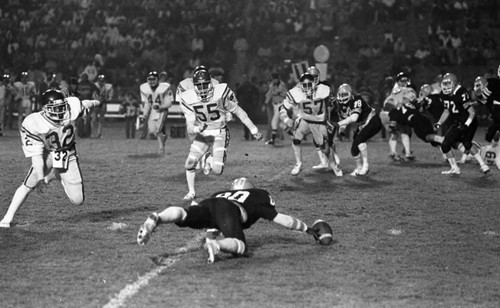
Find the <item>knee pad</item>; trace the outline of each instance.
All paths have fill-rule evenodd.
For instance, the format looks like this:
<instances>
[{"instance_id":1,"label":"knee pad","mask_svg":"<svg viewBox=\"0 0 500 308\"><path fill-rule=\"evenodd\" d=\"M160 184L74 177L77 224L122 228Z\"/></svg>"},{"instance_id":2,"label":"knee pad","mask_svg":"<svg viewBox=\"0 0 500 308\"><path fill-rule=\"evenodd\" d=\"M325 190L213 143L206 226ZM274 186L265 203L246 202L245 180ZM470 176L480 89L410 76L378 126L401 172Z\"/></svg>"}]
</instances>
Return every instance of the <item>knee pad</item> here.
<instances>
[{"instance_id":1,"label":"knee pad","mask_svg":"<svg viewBox=\"0 0 500 308\"><path fill-rule=\"evenodd\" d=\"M212 173L219 175L223 173L225 161L226 159L226 149L224 148L218 148L218 149L214 151L212 161Z\"/></svg>"},{"instance_id":2,"label":"knee pad","mask_svg":"<svg viewBox=\"0 0 500 308\"><path fill-rule=\"evenodd\" d=\"M185 166L184 166L186 170L195 170L197 162L195 158L190 156L188 156L187 160L186 158Z\"/></svg>"},{"instance_id":3,"label":"knee pad","mask_svg":"<svg viewBox=\"0 0 500 308\"><path fill-rule=\"evenodd\" d=\"M301 144L301 140L297 139L293 139L292 141L293 145L300 145Z\"/></svg>"}]
</instances>

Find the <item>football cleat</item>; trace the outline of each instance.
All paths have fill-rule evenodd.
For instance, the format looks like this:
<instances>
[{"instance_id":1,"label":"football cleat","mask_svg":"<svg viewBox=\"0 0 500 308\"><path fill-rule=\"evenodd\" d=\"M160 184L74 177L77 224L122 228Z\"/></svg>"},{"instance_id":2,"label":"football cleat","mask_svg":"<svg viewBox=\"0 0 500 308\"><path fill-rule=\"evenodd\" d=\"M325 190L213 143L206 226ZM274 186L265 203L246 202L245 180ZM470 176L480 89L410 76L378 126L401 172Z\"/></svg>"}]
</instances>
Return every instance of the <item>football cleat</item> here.
<instances>
[{"instance_id":1,"label":"football cleat","mask_svg":"<svg viewBox=\"0 0 500 308\"><path fill-rule=\"evenodd\" d=\"M354 169L353 172L350 173L351 176L358 176L361 169Z\"/></svg>"},{"instance_id":2,"label":"football cleat","mask_svg":"<svg viewBox=\"0 0 500 308\"><path fill-rule=\"evenodd\" d=\"M486 174L490 171L490 168L485 164L483 165L481 165L480 170L481 168L481 173L482 171L485 175Z\"/></svg>"},{"instance_id":3,"label":"football cleat","mask_svg":"<svg viewBox=\"0 0 500 308\"><path fill-rule=\"evenodd\" d=\"M9 222L5 222L1 221L0 224L0 228L9 228L11 227Z\"/></svg>"},{"instance_id":4,"label":"football cleat","mask_svg":"<svg viewBox=\"0 0 500 308\"><path fill-rule=\"evenodd\" d=\"M192 192L188 192L184 197L183 200L189 201L193 201L196 197L196 193Z\"/></svg>"},{"instance_id":5,"label":"football cleat","mask_svg":"<svg viewBox=\"0 0 500 308\"><path fill-rule=\"evenodd\" d=\"M157 213L152 213L143 224L140 229L137 236L137 241L140 246L145 245L149 240L157 225L159 218Z\"/></svg>"},{"instance_id":6,"label":"football cleat","mask_svg":"<svg viewBox=\"0 0 500 308\"><path fill-rule=\"evenodd\" d=\"M449 170L440 172L443 174L447 174L446 175L450 174L454 174L459 175L460 173L460 168L458 167L453 167Z\"/></svg>"},{"instance_id":7,"label":"football cleat","mask_svg":"<svg viewBox=\"0 0 500 308\"><path fill-rule=\"evenodd\" d=\"M331 163L330 165L332 169L337 177L342 177L343 175L343 173L340 167L336 164L335 163Z\"/></svg>"},{"instance_id":8,"label":"football cleat","mask_svg":"<svg viewBox=\"0 0 500 308\"><path fill-rule=\"evenodd\" d=\"M389 158L393 160L394 161L399 161L401 160L400 156L396 153L391 153L390 155L389 153Z\"/></svg>"},{"instance_id":9,"label":"football cleat","mask_svg":"<svg viewBox=\"0 0 500 308\"><path fill-rule=\"evenodd\" d=\"M320 164L312 166L312 169L324 169L328 168L328 165L326 164L320 163Z\"/></svg>"},{"instance_id":10,"label":"football cleat","mask_svg":"<svg viewBox=\"0 0 500 308\"><path fill-rule=\"evenodd\" d=\"M297 163L294 167L291 172L292 173L290 174L295 176L299 174L301 170L302 165L301 163Z\"/></svg>"},{"instance_id":11,"label":"football cleat","mask_svg":"<svg viewBox=\"0 0 500 308\"><path fill-rule=\"evenodd\" d=\"M217 240L209 239L211 238L206 238L205 241L205 243L203 247L205 251L206 251L208 255L207 259L207 263L211 264L214 263L215 259L215 257L220 251L220 247L216 241Z\"/></svg>"}]
</instances>

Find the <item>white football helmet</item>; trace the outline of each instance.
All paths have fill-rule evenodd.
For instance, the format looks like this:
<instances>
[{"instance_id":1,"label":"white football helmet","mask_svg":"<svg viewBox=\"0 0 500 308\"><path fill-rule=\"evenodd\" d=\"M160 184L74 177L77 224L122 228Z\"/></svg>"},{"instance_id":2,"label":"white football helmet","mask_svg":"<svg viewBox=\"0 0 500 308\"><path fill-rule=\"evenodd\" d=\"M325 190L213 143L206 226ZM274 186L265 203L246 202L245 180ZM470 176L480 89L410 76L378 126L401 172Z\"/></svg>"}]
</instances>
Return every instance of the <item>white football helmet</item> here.
<instances>
[{"instance_id":1,"label":"white football helmet","mask_svg":"<svg viewBox=\"0 0 500 308\"><path fill-rule=\"evenodd\" d=\"M299 81L299 85L302 91L308 96L313 96L315 91L316 85L314 80L315 80L314 76L312 74L305 72L307 73L302 74Z\"/></svg>"},{"instance_id":2,"label":"white football helmet","mask_svg":"<svg viewBox=\"0 0 500 308\"><path fill-rule=\"evenodd\" d=\"M247 178L243 177L242 178L234 179L231 185L231 190L242 190L255 188L255 185L248 180Z\"/></svg>"}]
</instances>

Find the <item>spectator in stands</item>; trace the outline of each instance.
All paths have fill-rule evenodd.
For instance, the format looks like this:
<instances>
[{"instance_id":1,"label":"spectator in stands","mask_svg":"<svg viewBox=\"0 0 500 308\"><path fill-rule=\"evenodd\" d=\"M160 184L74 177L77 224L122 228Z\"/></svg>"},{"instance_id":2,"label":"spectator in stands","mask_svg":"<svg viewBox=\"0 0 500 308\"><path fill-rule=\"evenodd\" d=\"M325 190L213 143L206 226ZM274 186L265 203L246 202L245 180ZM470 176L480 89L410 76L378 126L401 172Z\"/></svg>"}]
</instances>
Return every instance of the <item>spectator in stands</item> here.
<instances>
[{"instance_id":1,"label":"spectator in stands","mask_svg":"<svg viewBox=\"0 0 500 308\"><path fill-rule=\"evenodd\" d=\"M97 76L97 80L95 83L98 92L98 99L101 103L100 105L92 109L91 118L91 126L92 138L102 138L102 131L106 112L107 104L113 99L114 91L113 84L109 83L104 73Z\"/></svg>"}]
</instances>

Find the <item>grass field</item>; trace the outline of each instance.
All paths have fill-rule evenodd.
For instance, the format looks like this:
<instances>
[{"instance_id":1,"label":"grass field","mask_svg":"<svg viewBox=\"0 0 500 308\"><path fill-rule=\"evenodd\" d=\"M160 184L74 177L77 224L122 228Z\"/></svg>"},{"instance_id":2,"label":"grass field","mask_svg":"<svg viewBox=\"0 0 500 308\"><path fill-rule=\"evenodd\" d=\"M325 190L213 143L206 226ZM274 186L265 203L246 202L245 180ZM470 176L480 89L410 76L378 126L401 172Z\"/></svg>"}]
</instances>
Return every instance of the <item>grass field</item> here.
<instances>
[{"instance_id":1,"label":"grass field","mask_svg":"<svg viewBox=\"0 0 500 308\"><path fill-rule=\"evenodd\" d=\"M368 143L371 170L368 177L352 177L348 175L355 167L349 153L350 142L338 143L344 177L338 178L330 171L312 171L311 166L319 162L311 141L304 143L304 171L295 178L289 174L294 162L289 140L273 148L259 141L242 142L242 127L235 123L231 127L231 140L225 172L220 176L198 174L197 193L202 198L217 190L226 188L233 178L245 176L275 196L278 210L301 219L310 225L318 217L330 223L334 231L334 245L321 247L308 235L287 230L271 222L261 221L246 232L251 255L248 259L227 257L209 266L199 244L204 232L162 224L146 246L140 247L136 242L137 231L150 212L163 209L169 204L179 204L187 191L183 166L189 146L187 139L169 139L167 154L159 157L155 140L125 140L121 122L114 121L106 126L103 139L80 139L77 146L85 182L86 202L80 207L70 204L59 183L52 183L44 195L32 194L18 213L13 228L0 230L0 307L500 307L500 171L494 168L489 176L483 176L474 162L463 165L460 176L443 176L440 172L449 168L435 149L413 137L416 162L396 163L387 160L388 145L377 138ZM23 157L18 132L8 131L6 136L0 138L0 216L5 213L15 190L21 183L31 163ZM483 141L483 130L477 133L477 140Z\"/></svg>"}]
</instances>

